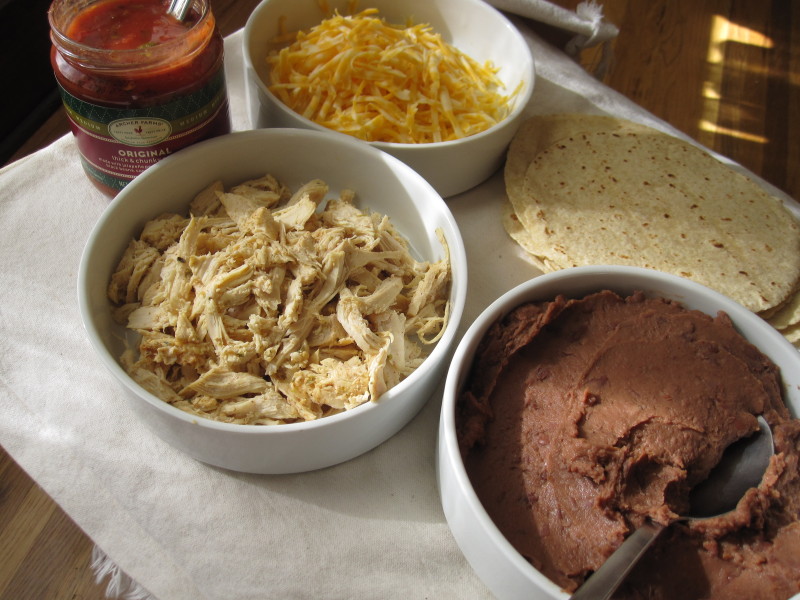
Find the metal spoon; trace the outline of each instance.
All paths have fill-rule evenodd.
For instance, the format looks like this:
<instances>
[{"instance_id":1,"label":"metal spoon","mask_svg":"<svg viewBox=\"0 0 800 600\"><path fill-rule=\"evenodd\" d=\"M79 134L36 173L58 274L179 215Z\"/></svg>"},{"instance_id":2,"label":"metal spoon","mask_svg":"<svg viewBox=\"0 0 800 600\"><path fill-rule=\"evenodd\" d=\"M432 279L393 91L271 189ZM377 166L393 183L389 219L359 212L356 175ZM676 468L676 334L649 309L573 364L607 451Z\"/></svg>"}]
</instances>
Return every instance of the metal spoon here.
<instances>
[{"instance_id":1,"label":"metal spoon","mask_svg":"<svg viewBox=\"0 0 800 600\"><path fill-rule=\"evenodd\" d=\"M193 0L171 0L167 13L175 17L178 21L182 21L185 19Z\"/></svg>"},{"instance_id":2,"label":"metal spoon","mask_svg":"<svg viewBox=\"0 0 800 600\"><path fill-rule=\"evenodd\" d=\"M771 429L763 417L758 416L760 432L731 444L725 451L720 462L711 472L708 478L693 489L690 495L690 514L679 519L690 520L709 518L723 514L734 509L745 492L752 487L758 486L768 465L774 449ZM592 574L572 596L570 600L608 600L633 567L666 526L648 521L627 538L596 572Z\"/></svg>"}]
</instances>

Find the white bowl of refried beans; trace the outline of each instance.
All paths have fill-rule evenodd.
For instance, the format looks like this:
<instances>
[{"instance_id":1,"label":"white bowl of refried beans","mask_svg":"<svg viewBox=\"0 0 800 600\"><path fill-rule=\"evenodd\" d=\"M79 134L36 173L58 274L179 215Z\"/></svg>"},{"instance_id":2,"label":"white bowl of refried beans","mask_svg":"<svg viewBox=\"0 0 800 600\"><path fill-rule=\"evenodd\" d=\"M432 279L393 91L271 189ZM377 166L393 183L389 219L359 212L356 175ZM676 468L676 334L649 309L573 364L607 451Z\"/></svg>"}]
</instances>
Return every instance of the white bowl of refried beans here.
<instances>
[{"instance_id":1,"label":"white bowl of refried beans","mask_svg":"<svg viewBox=\"0 0 800 600\"><path fill-rule=\"evenodd\" d=\"M501 296L476 319L458 345L446 380L437 447L437 475L443 509L450 528L467 561L497 599L567 599L646 518L670 525L613 596L617 599L757 598L783 600L800 592L800 361L798 351L762 319L726 297L692 281L648 269L614 266L593 266L563 270L532 279ZM689 489L707 476L729 443L756 430L756 416L763 415L773 428L776 452L759 486L748 491L732 513L702 521L674 522L688 502Z\"/></svg>"}]
</instances>

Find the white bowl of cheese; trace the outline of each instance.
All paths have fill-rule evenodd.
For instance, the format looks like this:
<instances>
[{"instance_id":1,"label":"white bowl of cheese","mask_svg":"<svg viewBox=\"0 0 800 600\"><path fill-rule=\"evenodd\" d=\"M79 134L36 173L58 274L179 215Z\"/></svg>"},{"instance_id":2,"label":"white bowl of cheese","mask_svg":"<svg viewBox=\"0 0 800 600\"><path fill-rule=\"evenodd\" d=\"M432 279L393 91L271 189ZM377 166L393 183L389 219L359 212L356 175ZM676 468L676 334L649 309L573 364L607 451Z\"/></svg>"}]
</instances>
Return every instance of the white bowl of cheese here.
<instances>
[{"instance_id":1,"label":"white bowl of cheese","mask_svg":"<svg viewBox=\"0 0 800 600\"><path fill-rule=\"evenodd\" d=\"M246 25L243 38L249 118L253 128L290 127L340 131L360 139L400 159L422 175L443 197L450 197L478 185L498 170L531 96L534 83L534 65L529 46L516 27L497 10L480 0L372 0L356 3L346 0L331 0L323 5L315 0L263 0L253 12ZM379 19L390 27L428 26L430 35L440 37L445 46L429 54L413 45L404 48L410 59L401 61L405 79L381 60L370 58L360 45L353 54L381 79L379 90L397 106L370 122L371 132L356 132L344 122L349 118L357 122L360 117L348 117L354 105L364 106L363 95L353 94L354 102L342 110L335 107L322 111L318 105L326 100L315 95L306 105L303 116L280 99L271 74L273 67L267 56L294 42L296 32L329 27L331 16L359 18L365 10L374 10L372 20ZM334 73L323 77L323 83L336 80L334 64L341 57L320 60L317 46L307 45L308 57L294 56L299 65L314 60L320 69ZM490 98L481 86L489 72L497 79ZM462 128L460 124L481 119L491 111L481 128ZM412 141L396 141L398 131L406 130ZM464 57L471 61L472 67L459 71ZM415 60L420 55L431 55L436 66L427 58ZM407 101L410 93L417 100L423 95L425 101ZM332 96L340 100L343 95L338 88ZM347 82L348 89L354 89L353 76ZM320 112L328 112L326 119L319 118ZM298 94L298 86L286 94ZM377 39L381 32L368 33Z\"/></svg>"}]
</instances>

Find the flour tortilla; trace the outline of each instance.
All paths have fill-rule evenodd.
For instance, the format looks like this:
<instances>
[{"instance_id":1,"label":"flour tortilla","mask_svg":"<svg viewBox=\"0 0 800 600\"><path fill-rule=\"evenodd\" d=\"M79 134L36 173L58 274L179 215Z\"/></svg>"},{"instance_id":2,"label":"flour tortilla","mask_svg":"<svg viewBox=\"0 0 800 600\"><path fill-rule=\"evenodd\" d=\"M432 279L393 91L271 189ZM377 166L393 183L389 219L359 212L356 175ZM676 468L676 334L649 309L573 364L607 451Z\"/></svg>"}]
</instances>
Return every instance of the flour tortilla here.
<instances>
[{"instance_id":1,"label":"flour tortilla","mask_svg":"<svg viewBox=\"0 0 800 600\"><path fill-rule=\"evenodd\" d=\"M770 195L760 186L689 143L642 126L612 118L577 119L561 115L548 124L545 117L525 123L510 149L505 175L510 204L520 227L511 235L543 265L551 270L589 264L625 264L652 268L690 278L723 293L755 312L772 310L784 304L797 287L800 276L800 226L778 199Z\"/></svg>"},{"instance_id":2,"label":"flour tortilla","mask_svg":"<svg viewBox=\"0 0 800 600\"><path fill-rule=\"evenodd\" d=\"M788 330L800 324L800 292L795 292L784 305L781 306L771 314L765 316L766 318L773 327L779 330Z\"/></svg>"},{"instance_id":3,"label":"flour tortilla","mask_svg":"<svg viewBox=\"0 0 800 600\"><path fill-rule=\"evenodd\" d=\"M541 259L536 253L527 230L521 224L510 202L506 201L503 206L502 211L502 222L505 229L508 234L522 249L526 251L526 258L540 270L545 273L557 270L557 268Z\"/></svg>"},{"instance_id":4,"label":"flour tortilla","mask_svg":"<svg viewBox=\"0 0 800 600\"><path fill-rule=\"evenodd\" d=\"M776 328L780 334L797 348L800 350L800 323L796 322L785 327ZM771 324L773 323L768 320Z\"/></svg>"},{"instance_id":5,"label":"flour tortilla","mask_svg":"<svg viewBox=\"0 0 800 600\"><path fill-rule=\"evenodd\" d=\"M560 140L588 133L599 132L638 131L644 133L651 131L648 127L628 121L608 116L581 114L558 114L534 116L524 121L511 143L508 151L504 174L505 183L509 199L516 210L519 203L526 203L523 187L525 174L532 160L541 152Z\"/></svg>"},{"instance_id":6,"label":"flour tortilla","mask_svg":"<svg viewBox=\"0 0 800 600\"><path fill-rule=\"evenodd\" d=\"M601 115L577 114L555 114L534 116L524 121L510 145L504 170L504 179L508 198L503 208L503 225L510 237L526 250L532 263L545 273L556 270L560 267L541 255L546 249L546 242L531 235L519 216L527 217L526 208L529 202L524 190L525 175L530 164L537 155L558 141L596 132L633 132L648 133L651 129L643 125L613 117ZM544 243L544 247L539 246L537 242Z\"/></svg>"}]
</instances>

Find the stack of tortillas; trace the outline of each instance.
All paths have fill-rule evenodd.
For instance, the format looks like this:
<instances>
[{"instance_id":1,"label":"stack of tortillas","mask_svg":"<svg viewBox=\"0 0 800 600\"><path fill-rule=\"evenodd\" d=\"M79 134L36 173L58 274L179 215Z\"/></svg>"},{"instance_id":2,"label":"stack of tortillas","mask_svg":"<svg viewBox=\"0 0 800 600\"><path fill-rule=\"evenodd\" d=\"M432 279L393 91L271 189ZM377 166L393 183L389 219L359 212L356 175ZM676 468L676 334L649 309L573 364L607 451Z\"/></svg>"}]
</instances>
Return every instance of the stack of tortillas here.
<instances>
[{"instance_id":1,"label":"stack of tortillas","mask_svg":"<svg viewBox=\"0 0 800 600\"><path fill-rule=\"evenodd\" d=\"M543 272L584 265L614 264L647 267L689 278L719 291L767 319L797 346L800 340L800 301L797 294L800 281L800 225L779 199L769 194L764 188L692 144L641 125L609 116L567 115L534 116L523 124L509 148L504 174L508 198L503 217L506 230Z\"/></svg>"}]
</instances>

